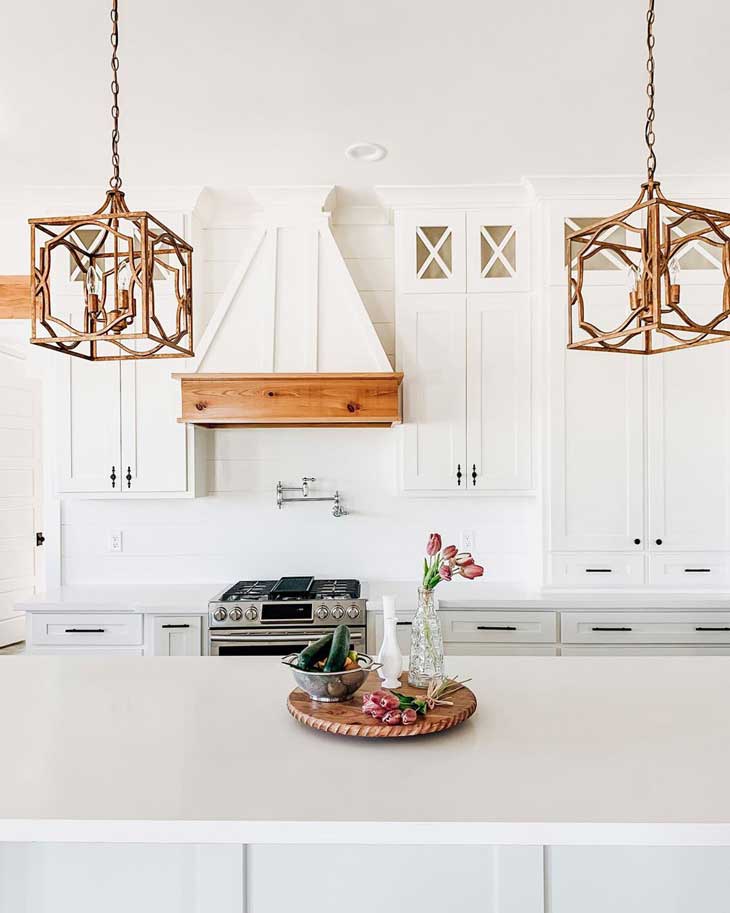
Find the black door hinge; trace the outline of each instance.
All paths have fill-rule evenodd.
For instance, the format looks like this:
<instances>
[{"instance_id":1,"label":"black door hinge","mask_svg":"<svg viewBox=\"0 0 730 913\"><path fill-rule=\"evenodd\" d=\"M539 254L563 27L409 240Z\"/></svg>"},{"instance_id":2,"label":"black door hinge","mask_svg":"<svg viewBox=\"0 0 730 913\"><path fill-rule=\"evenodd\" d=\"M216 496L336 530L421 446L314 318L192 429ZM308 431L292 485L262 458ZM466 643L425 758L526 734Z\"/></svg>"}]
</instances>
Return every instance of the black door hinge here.
<instances>
[{"instance_id":1,"label":"black door hinge","mask_svg":"<svg viewBox=\"0 0 730 913\"><path fill-rule=\"evenodd\" d=\"M37 532L36 535L36 546L40 546L44 544L45 540L45 536L44 536L43 532Z\"/></svg>"}]
</instances>

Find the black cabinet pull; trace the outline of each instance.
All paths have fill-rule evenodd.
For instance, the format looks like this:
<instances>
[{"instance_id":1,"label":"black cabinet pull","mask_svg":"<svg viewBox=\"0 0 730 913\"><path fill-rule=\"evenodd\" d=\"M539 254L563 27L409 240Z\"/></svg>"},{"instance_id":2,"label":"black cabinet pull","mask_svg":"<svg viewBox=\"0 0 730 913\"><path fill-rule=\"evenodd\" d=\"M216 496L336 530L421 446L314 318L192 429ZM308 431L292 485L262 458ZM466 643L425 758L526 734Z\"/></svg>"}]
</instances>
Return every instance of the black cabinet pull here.
<instances>
[{"instance_id":1,"label":"black cabinet pull","mask_svg":"<svg viewBox=\"0 0 730 913\"><path fill-rule=\"evenodd\" d=\"M401 621L396 622L397 626L411 626L413 622Z\"/></svg>"},{"instance_id":2,"label":"black cabinet pull","mask_svg":"<svg viewBox=\"0 0 730 913\"><path fill-rule=\"evenodd\" d=\"M460 464L457 464L457 471L456 475L458 487L459 486L461 485L462 473Z\"/></svg>"},{"instance_id":3,"label":"black cabinet pull","mask_svg":"<svg viewBox=\"0 0 730 913\"><path fill-rule=\"evenodd\" d=\"M475 464L473 464L471 476L473 485L474 486L476 485L477 475L476 467Z\"/></svg>"},{"instance_id":4,"label":"black cabinet pull","mask_svg":"<svg viewBox=\"0 0 730 913\"><path fill-rule=\"evenodd\" d=\"M686 573L711 573L711 568L685 568L684 571Z\"/></svg>"},{"instance_id":5,"label":"black cabinet pull","mask_svg":"<svg viewBox=\"0 0 730 913\"><path fill-rule=\"evenodd\" d=\"M476 630L493 631L515 631L518 629L514 626L504 625L505 626L494 625L496 626L482 625L478 625Z\"/></svg>"},{"instance_id":6,"label":"black cabinet pull","mask_svg":"<svg viewBox=\"0 0 730 913\"><path fill-rule=\"evenodd\" d=\"M131 472L131 466L128 466L128 468L127 473L125 477L128 485L128 489L131 488L132 475Z\"/></svg>"},{"instance_id":7,"label":"black cabinet pull","mask_svg":"<svg viewBox=\"0 0 730 913\"><path fill-rule=\"evenodd\" d=\"M587 573L611 573L613 569L605 568L586 568L585 571Z\"/></svg>"},{"instance_id":8,"label":"black cabinet pull","mask_svg":"<svg viewBox=\"0 0 730 913\"><path fill-rule=\"evenodd\" d=\"M109 478L110 478L112 484L112 488L115 488L115 485L117 477L115 469L115 467L113 464L111 473Z\"/></svg>"},{"instance_id":9,"label":"black cabinet pull","mask_svg":"<svg viewBox=\"0 0 730 913\"><path fill-rule=\"evenodd\" d=\"M104 633L106 629L102 628L67 628L64 633Z\"/></svg>"},{"instance_id":10,"label":"black cabinet pull","mask_svg":"<svg viewBox=\"0 0 730 913\"><path fill-rule=\"evenodd\" d=\"M185 623L183 624L163 624L162 627L164 629L185 629L190 628L190 624Z\"/></svg>"},{"instance_id":11,"label":"black cabinet pull","mask_svg":"<svg viewBox=\"0 0 730 913\"><path fill-rule=\"evenodd\" d=\"M595 632L631 632L633 628L629 627L608 627L594 626L591 630Z\"/></svg>"},{"instance_id":12,"label":"black cabinet pull","mask_svg":"<svg viewBox=\"0 0 730 913\"><path fill-rule=\"evenodd\" d=\"M697 626L694 631L701 632L711 632L715 631L720 632L725 632L730 631L730 626L721 627L717 627Z\"/></svg>"}]
</instances>

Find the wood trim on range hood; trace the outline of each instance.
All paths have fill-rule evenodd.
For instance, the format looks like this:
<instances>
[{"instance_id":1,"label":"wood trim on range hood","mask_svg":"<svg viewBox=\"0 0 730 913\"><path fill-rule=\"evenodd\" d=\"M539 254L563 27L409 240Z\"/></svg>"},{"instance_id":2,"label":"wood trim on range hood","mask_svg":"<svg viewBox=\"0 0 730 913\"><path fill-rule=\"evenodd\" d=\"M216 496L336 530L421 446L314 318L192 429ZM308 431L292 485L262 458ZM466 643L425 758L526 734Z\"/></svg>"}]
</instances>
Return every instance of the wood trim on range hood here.
<instances>
[{"instance_id":1,"label":"wood trim on range hood","mask_svg":"<svg viewBox=\"0 0 730 913\"><path fill-rule=\"evenodd\" d=\"M389 427L402 421L399 388L404 375L399 372L379 373L278 373L256 374L212 373L172 374L181 381L182 416L178 421L209 427Z\"/></svg>"},{"instance_id":2,"label":"wood trim on range hood","mask_svg":"<svg viewBox=\"0 0 730 913\"><path fill-rule=\"evenodd\" d=\"M31 315L31 289L29 276L0 276L0 319L29 319Z\"/></svg>"}]
</instances>

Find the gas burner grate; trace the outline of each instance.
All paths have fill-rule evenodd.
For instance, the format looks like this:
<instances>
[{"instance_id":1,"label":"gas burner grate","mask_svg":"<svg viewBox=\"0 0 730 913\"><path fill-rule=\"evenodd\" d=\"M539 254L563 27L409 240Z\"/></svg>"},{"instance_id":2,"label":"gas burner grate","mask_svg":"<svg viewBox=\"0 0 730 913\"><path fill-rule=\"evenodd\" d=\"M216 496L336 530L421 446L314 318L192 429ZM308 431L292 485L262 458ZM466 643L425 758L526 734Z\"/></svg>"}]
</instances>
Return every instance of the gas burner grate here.
<instances>
[{"instance_id":1,"label":"gas burner grate","mask_svg":"<svg viewBox=\"0 0 730 913\"><path fill-rule=\"evenodd\" d=\"M360 586L359 581L352 579L334 579L332 580L315 580L312 588L315 599L357 599L360 595Z\"/></svg>"},{"instance_id":2,"label":"gas burner grate","mask_svg":"<svg viewBox=\"0 0 730 913\"><path fill-rule=\"evenodd\" d=\"M257 580L255 581L239 581L226 591L221 598L224 601L234 601L247 599L254 601L267 597L276 581L272 580Z\"/></svg>"}]
</instances>

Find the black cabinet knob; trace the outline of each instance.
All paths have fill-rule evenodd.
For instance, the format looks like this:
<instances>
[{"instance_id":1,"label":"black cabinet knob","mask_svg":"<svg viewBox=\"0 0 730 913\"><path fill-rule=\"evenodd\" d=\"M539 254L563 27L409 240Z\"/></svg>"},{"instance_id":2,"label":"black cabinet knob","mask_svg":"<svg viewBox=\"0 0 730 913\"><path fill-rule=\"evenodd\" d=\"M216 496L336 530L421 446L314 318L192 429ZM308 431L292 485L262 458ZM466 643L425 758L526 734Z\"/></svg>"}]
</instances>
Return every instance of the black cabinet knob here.
<instances>
[{"instance_id":1,"label":"black cabinet knob","mask_svg":"<svg viewBox=\"0 0 730 913\"><path fill-rule=\"evenodd\" d=\"M656 545L661 545L663 544L663 540L659 538L655 540Z\"/></svg>"},{"instance_id":2,"label":"black cabinet knob","mask_svg":"<svg viewBox=\"0 0 730 913\"><path fill-rule=\"evenodd\" d=\"M642 539L636 538L633 540L635 545L637 545L641 544L641 540Z\"/></svg>"}]
</instances>

